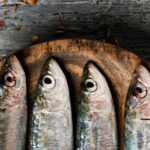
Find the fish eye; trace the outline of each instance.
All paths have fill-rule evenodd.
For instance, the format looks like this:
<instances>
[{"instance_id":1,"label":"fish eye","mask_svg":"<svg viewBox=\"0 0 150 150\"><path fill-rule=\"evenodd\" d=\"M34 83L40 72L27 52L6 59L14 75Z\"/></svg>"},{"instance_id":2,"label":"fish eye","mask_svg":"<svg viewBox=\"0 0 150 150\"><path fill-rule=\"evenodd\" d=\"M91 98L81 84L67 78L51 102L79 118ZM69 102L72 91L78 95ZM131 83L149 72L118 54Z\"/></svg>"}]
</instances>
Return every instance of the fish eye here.
<instances>
[{"instance_id":1,"label":"fish eye","mask_svg":"<svg viewBox=\"0 0 150 150\"><path fill-rule=\"evenodd\" d=\"M10 73L6 73L4 76L4 82L5 86L10 87L11 87L15 86L16 82L16 78L13 74L9 72Z\"/></svg>"},{"instance_id":2,"label":"fish eye","mask_svg":"<svg viewBox=\"0 0 150 150\"><path fill-rule=\"evenodd\" d=\"M147 88L143 85L141 83L137 83L134 87L132 92L133 96L134 96L139 99L146 97L147 93Z\"/></svg>"},{"instance_id":3,"label":"fish eye","mask_svg":"<svg viewBox=\"0 0 150 150\"><path fill-rule=\"evenodd\" d=\"M93 92L96 91L97 87L97 83L93 80L92 79L88 79L86 80L85 80L84 84L85 90L89 92Z\"/></svg>"},{"instance_id":4,"label":"fish eye","mask_svg":"<svg viewBox=\"0 0 150 150\"><path fill-rule=\"evenodd\" d=\"M46 88L53 88L55 85L55 80L52 76L48 75L45 75L42 80L42 86Z\"/></svg>"}]
</instances>

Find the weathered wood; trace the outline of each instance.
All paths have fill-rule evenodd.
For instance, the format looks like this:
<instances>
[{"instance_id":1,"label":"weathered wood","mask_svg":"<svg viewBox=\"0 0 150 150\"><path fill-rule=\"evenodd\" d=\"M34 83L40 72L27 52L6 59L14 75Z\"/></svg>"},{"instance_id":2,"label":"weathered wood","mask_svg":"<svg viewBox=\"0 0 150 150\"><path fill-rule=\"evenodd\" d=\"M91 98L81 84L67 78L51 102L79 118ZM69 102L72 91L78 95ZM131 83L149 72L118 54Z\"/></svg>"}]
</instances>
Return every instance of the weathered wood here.
<instances>
[{"instance_id":1,"label":"weathered wood","mask_svg":"<svg viewBox=\"0 0 150 150\"><path fill-rule=\"evenodd\" d=\"M67 38L82 37L98 39L103 39L108 42L118 44L122 47L129 49L136 52L141 56L148 59L150 58L150 50L149 52L150 44L150 28L149 30L150 22L150 1L146 0L91 0L83 0L85 1L77 0L38 0L36 3L31 0L22 1L18 0L0 0L0 50L6 50L5 52L0 53L2 57L9 55L11 50L15 51L26 47L36 42L40 42L44 41L51 40L58 38Z\"/></svg>"},{"instance_id":2,"label":"weathered wood","mask_svg":"<svg viewBox=\"0 0 150 150\"><path fill-rule=\"evenodd\" d=\"M74 128L76 125L76 121L77 103L79 99L79 95L81 79L84 67L87 62L91 61L99 67L99 68L104 74L109 84L111 91L113 95L114 101L116 108L118 125L119 133L120 150L123 150L122 145L123 147L123 137L124 125L123 127L124 119L124 107L127 94L131 79L134 71L141 61L140 58L133 54L115 46L102 42L96 41L90 40L92 41L86 40L77 40L58 40L36 45L29 48L18 53L18 56L24 66L27 77L28 90L29 96L29 103L31 107L32 105L33 99L35 95L35 91L37 82L39 78L42 67L46 60L50 57L54 57L59 63L65 73L67 77L70 89L71 95L73 112L74 120Z\"/></svg>"}]
</instances>

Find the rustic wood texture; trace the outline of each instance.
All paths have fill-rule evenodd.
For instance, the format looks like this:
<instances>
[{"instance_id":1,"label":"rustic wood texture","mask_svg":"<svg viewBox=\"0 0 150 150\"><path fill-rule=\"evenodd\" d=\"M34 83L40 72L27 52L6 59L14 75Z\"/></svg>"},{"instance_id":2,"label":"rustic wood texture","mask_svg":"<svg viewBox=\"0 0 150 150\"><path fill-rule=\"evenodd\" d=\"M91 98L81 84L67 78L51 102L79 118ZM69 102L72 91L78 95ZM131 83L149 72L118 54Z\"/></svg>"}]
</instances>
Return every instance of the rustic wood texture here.
<instances>
[{"instance_id":1,"label":"rustic wood texture","mask_svg":"<svg viewBox=\"0 0 150 150\"><path fill-rule=\"evenodd\" d=\"M13 51L19 50L28 46L34 43L46 41L54 39L63 38L85 37L86 38L102 39L119 46L130 50L135 52L140 55L140 56L149 60L150 58L150 31L149 27L150 25L150 12L149 14L150 6L150 1L146 0L79 0L37 0L39 1L31 0L0 0L0 58L10 55Z\"/></svg>"},{"instance_id":2,"label":"rustic wood texture","mask_svg":"<svg viewBox=\"0 0 150 150\"><path fill-rule=\"evenodd\" d=\"M67 77L70 89L71 95L72 105L74 120L74 126L76 126L76 117L77 107L79 96L80 87L81 79L84 67L87 62L91 61L96 64L106 77L113 95L114 101L116 108L118 125L119 133L119 144L120 150L123 150L123 133L124 129L123 125L124 121L124 107L127 94L131 79L134 71L137 66L141 63L141 59L137 56L130 52L128 52L116 46L108 44L107 43L94 40L89 40L79 39L69 40L60 40L52 41L36 45L19 52L18 56L24 67L27 77L28 90L29 100L29 106L32 106L33 99L35 95L36 85L39 78L40 72L45 61L50 57L54 57L58 62L63 69Z\"/></svg>"}]
</instances>

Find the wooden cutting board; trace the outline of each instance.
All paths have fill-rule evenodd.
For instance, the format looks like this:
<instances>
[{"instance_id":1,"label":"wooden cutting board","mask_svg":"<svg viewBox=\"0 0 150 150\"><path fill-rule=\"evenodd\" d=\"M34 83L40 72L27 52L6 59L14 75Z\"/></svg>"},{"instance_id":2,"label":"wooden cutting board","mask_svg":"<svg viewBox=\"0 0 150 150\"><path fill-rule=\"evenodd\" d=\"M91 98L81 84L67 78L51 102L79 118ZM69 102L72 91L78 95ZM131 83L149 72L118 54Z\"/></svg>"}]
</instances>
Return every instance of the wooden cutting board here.
<instances>
[{"instance_id":1,"label":"wooden cutting board","mask_svg":"<svg viewBox=\"0 0 150 150\"><path fill-rule=\"evenodd\" d=\"M132 53L110 44L95 40L75 39L71 40L66 39L60 40L52 41L32 46L27 49L21 51L17 54L25 70L27 78L28 92L29 101L31 108L33 103L33 99L35 95L36 85L39 78L40 72L43 65L48 58L52 57L56 59L62 68L66 75L69 84L72 103L72 107L74 120L74 128L76 125L76 119L77 109L79 97L80 85L83 71L85 64L90 61L96 64L102 73L103 73L107 80L111 90L116 108L118 125L119 135L119 150L123 150L123 135L124 113L124 107L127 94L131 79L134 71L137 66L141 63L141 59L139 57Z\"/></svg>"}]
</instances>

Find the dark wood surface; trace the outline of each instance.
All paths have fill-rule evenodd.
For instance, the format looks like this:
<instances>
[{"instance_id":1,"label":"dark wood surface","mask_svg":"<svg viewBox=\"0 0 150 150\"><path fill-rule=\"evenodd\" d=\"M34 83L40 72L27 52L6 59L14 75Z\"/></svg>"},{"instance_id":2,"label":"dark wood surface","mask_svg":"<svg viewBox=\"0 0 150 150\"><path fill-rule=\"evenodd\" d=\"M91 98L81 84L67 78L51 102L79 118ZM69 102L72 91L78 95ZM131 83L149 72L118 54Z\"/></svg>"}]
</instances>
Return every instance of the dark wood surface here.
<instances>
[{"instance_id":1,"label":"dark wood surface","mask_svg":"<svg viewBox=\"0 0 150 150\"><path fill-rule=\"evenodd\" d=\"M32 107L32 103L35 95L37 81L38 81L41 69L46 60L50 57L54 57L58 62L63 69L67 77L70 89L72 104L74 120L74 126L76 126L76 118L78 102L79 98L80 86L83 71L85 64L91 61L97 65L106 78L109 84L111 91L113 95L114 101L116 108L118 125L119 133L119 138L120 150L123 150L122 146L123 144L124 108L126 98L131 79L134 71L137 66L141 63L141 59L137 56L116 46L111 45L106 43L94 40L77 40L60 40L52 41L36 45L19 52L18 56L25 70L27 78L28 91L29 103L29 107Z\"/></svg>"},{"instance_id":2,"label":"dark wood surface","mask_svg":"<svg viewBox=\"0 0 150 150\"><path fill-rule=\"evenodd\" d=\"M69 38L80 37L96 39L102 39L106 41L135 52L142 57L150 61L150 1L146 0L38 0L37 2L34 0L28 0L25 2L20 3L19 0L0 0L0 58L4 57L17 50L23 49L30 45L34 43L63 38Z\"/></svg>"}]
</instances>

